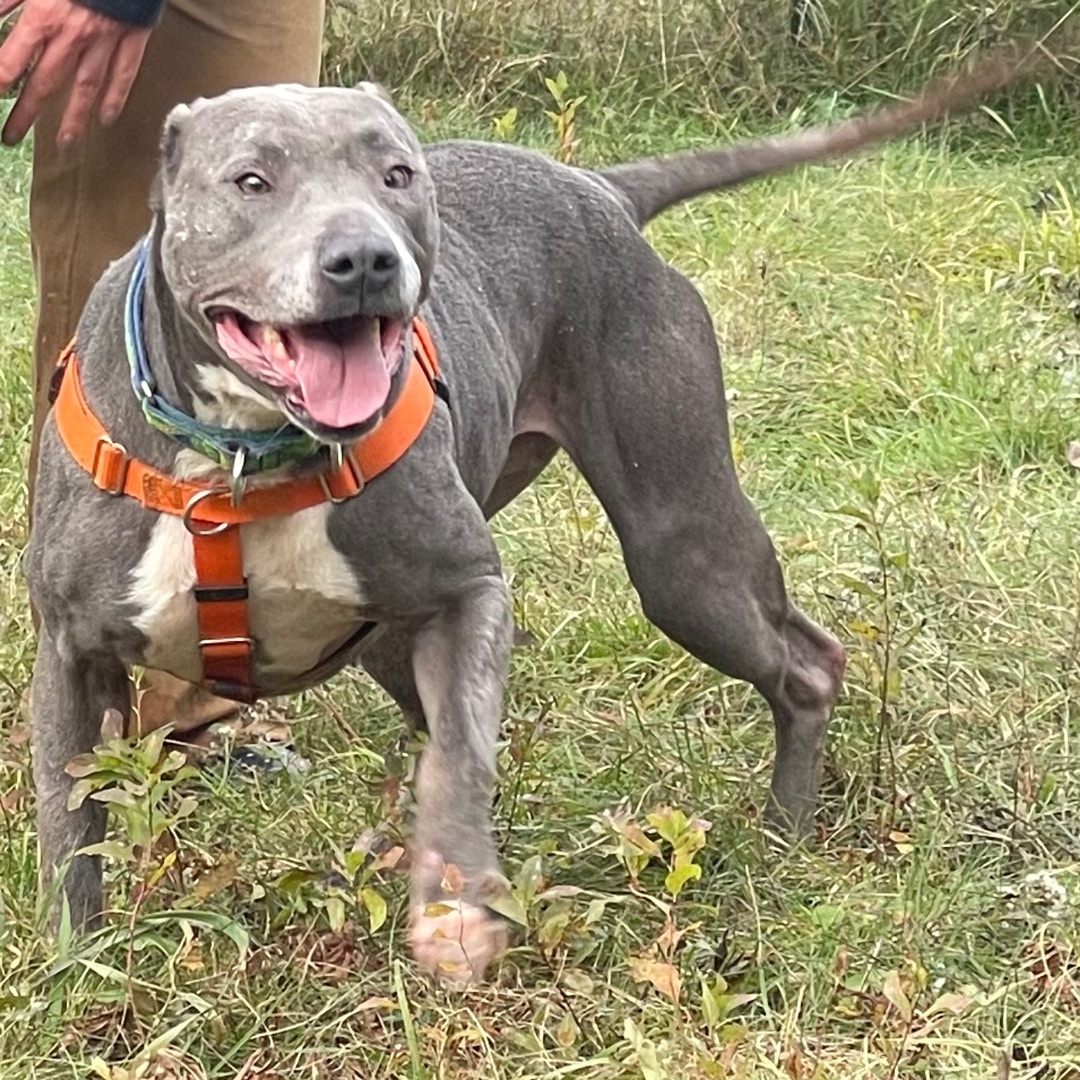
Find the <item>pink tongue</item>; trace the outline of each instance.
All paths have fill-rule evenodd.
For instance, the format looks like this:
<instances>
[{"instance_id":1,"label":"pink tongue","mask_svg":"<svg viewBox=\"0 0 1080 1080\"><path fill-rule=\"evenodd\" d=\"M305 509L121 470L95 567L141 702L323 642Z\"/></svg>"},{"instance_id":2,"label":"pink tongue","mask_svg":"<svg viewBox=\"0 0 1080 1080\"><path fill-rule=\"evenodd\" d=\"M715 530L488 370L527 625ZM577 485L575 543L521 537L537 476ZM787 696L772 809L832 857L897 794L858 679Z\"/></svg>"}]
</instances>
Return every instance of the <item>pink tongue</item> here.
<instances>
[{"instance_id":1,"label":"pink tongue","mask_svg":"<svg viewBox=\"0 0 1080 1080\"><path fill-rule=\"evenodd\" d=\"M299 384L299 393L292 389L289 396L295 398L313 420L330 428L345 428L365 422L385 404L390 390L390 374L383 354L379 319L358 320L346 339L340 341L316 330L292 327L284 333L286 347L296 363L295 377Z\"/></svg>"},{"instance_id":2,"label":"pink tongue","mask_svg":"<svg viewBox=\"0 0 1080 1080\"><path fill-rule=\"evenodd\" d=\"M281 331L281 339L264 324L251 324L247 331L231 313L216 323L217 340L226 354L258 379L285 392L291 403L299 406L315 421L330 428L344 428L365 422L385 404L390 390L390 374L382 347L380 321L376 318L358 319L337 325L333 333L325 328L291 328Z\"/></svg>"}]
</instances>

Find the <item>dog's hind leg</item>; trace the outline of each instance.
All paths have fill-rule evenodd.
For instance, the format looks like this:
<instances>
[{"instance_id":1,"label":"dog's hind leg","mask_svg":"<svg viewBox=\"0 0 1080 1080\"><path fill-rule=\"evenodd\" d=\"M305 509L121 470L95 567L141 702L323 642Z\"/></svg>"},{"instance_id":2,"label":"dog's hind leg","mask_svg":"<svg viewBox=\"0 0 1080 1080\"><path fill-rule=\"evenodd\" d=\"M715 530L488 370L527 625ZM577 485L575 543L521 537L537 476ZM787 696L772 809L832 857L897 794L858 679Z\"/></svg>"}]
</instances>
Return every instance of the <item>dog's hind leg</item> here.
<instances>
[{"instance_id":1,"label":"dog's hind leg","mask_svg":"<svg viewBox=\"0 0 1080 1080\"><path fill-rule=\"evenodd\" d=\"M78 808L68 809L68 801L74 781L64 770L73 757L91 751L99 738L102 721L108 709L116 709L126 721L130 708L130 692L125 667L113 657L79 655L44 627L40 633L31 689L31 722L41 887L50 904L50 924L55 928L59 923L65 897L73 927L93 926L103 908L101 858L75 854L81 848L105 839L106 807L98 801L86 798Z\"/></svg>"},{"instance_id":2,"label":"dog's hind leg","mask_svg":"<svg viewBox=\"0 0 1080 1080\"><path fill-rule=\"evenodd\" d=\"M628 570L649 620L699 658L723 673L748 681L762 693L773 711L777 744L770 809L776 822L802 832L810 826L821 774L825 732L841 683L846 654L840 643L801 612L788 597L772 545L757 514L740 489L732 460L719 355L707 311L690 283L662 264L649 258L644 281L636 282L634 302L608 306L602 341L593 343L585 361L561 366L554 376L561 382L554 400L573 401L573 409L554 417L569 452L602 503L621 542Z\"/></svg>"}]
</instances>

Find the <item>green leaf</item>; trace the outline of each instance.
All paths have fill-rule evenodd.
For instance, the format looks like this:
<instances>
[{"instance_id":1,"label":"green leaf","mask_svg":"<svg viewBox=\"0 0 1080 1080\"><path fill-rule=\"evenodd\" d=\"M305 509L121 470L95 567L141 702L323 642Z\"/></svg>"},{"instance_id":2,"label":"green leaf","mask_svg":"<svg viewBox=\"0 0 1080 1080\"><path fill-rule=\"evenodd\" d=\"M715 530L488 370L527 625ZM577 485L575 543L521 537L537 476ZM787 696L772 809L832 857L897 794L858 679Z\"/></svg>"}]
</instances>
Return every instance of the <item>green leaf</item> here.
<instances>
[{"instance_id":1,"label":"green leaf","mask_svg":"<svg viewBox=\"0 0 1080 1080\"><path fill-rule=\"evenodd\" d=\"M133 847L116 841L105 841L79 848L76 854L90 856L99 856L119 862L126 863L133 859Z\"/></svg>"},{"instance_id":2,"label":"green leaf","mask_svg":"<svg viewBox=\"0 0 1080 1080\"><path fill-rule=\"evenodd\" d=\"M511 892L505 892L500 896L488 901L486 906L499 915L516 924L522 926L527 926L527 919L526 908Z\"/></svg>"},{"instance_id":3,"label":"green leaf","mask_svg":"<svg viewBox=\"0 0 1080 1080\"><path fill-rule=\"evenodd\" d=\"M75 811L83 804L86 799L98 786L96 780L90 778L77 781L72 787L68 797L67 808L70 811Z\"/></svg>"},{"instance_id":4,"label":"green leaf","mask_svg":"<svg viewBox=\"0 0 1080 1080\"><path fill-rule=\"evenodd\" d=\"M594 899L589 905L582 924L587 928L593 925L602 918L606 910L607 902L602 899Z\"/></svg>"},{"instance_id":5,"label":"green leaf","mask_svg":"<svg viewBox=\"0 0 1080 1080\"><path fill-rule=\"evenodd\" d=\"M813 907L808 912L810 920L823 930L829 930L841 922L845 914L844 909L836 905L818 904Z\"/></svg>"},{"instance_id":6,"label":"green leaf","mask_svg":"<svg viewBox=\"0 0 1080 1080\"><path fill-rule=\"evenodd\" d=\"M370 887L364 887L360 892L360 897L369 917L369 926L372 933L377 932L386 922L388 910L386 901L376 890Z\"/></svg>"},{"instance_id":7,"label":"green leaf","mask_svg":"<svg viewBox=\"0 0 1080 1080\"><path fill-rule=\"evenodd\" d=\"M853 518L865 524L872 524L872 518L868 512L859 507L849 504L845 504L833 510L832 513Z\"/></svg>"},{"instance_id":8,"label":"green leaf","mask_svg":"<svg viewBox=\"0 0 1080 1080\"><path fill-rule=\"evenodd\" d=\"M332 895L326 899L326 908L329 924L332 931L338 932L343 928L346 918L346 911L344 903L340 896Z\"/></svg>"},{"instance_id":9,"label":"green leaf","mask_svg":"<svg viewBox=\"0 0 1080 1080\"><path fill-rule=\"evenodd\" d=\"M128 808L134 808L138 807L138 802L131 793L118 788L107 788L107 789L95 792L90 797L94 800L102 803L111 804Z\"/></svg>"},{"instance_id":10,"label":"green leaf","mask_svg":"<svg viewBox=\"0 0 1080 1080\"><path fill-rule=\"evenodd\" d=\"M677 897L683 887L688 881L701 879L702 871L700 865L689 863L667 873L665 881L665 886L667 890L673 897Z\"/></svg>"},{"instance_id":11,"label":"green leaf","mask_svg":"<svg viewBox=\"0 0 1080 1080\"><path fill-rule=\"evenodd\" d=\"M85 753L72 758L65 767L64 772L72 778L80 778L88 776L98 771L100 763L98 757L92 753Z\"/></svg>"},{"instance_id":12,"label":"green leaf","mask_svg":"<svg viewBox=\"0 0 1080 1080\"><path fill-rule=\"evenodd\" d=\"M652 825L663 839L673 846L677 843L679 837L686 831L688 820L685 814L679 809L670 807L663 807L645 816L647 822Z\"/></svg>"},{"instance_id":13,"label":"green leaf","mask_svg":"<svg viewBox=\"0 0 1080 1080\"><path fill-rule=\"evenodd\" d=\"M137 749L141 760L149 769L156 765L160 760L165 739L172 730L172 725L167 725L152 732L139 742Z\"/></svg>"},{"instance_id":14,"label":"green leaf","mask_svg":"<svg viewBox=\"0 0 1080 1080\"><path fill-rule=\"evenodd\" d=\"M320 879L322 875L317 871L301 868L297 868L285 872L277 883L277 888L287 893L295 893L304 885Z\"/></svg>"},{"instance_id":15,"label":"green leaf","mask_svg":"<svg viewBox=\"0 0 1080 1080\"><path fill-rule=\"evenodd\" d=\"M543 865L542 857L534 854L525 860L516 876L515 884L524 904L529 907L535 899L544 882Z\"/></svg>"}]
</instances>

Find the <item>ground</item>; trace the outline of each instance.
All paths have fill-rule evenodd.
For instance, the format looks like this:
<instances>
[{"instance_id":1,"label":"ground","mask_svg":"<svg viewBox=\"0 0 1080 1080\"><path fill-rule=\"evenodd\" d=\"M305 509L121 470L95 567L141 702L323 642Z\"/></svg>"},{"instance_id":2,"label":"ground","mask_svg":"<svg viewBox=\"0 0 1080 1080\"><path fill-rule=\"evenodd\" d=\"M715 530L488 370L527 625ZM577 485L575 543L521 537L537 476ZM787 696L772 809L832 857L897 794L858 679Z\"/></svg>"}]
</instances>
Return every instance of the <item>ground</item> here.
<instances>
[{"instance_id":1,"label":"ground","mask_svg":"<svg viewBox=\"0 0 1080 1080\"><path fill-rule=\"evenodd\" d=\"M988 122L977 135L906 142L844 167L816 169L673 210L650 229L650 240L704 292L724 349L740 475L773 534L794 596L850 647L848 681L833 724L816 847L783 855L763 843L760 818L773 744L762 701L674 648L642 618L611 531L584 483L562 459L495 524L518 619L537 639L514 654L496 825L524 927L487 988L457 994L432 987L405 955L406 884L397 847L409 783L409 751L388 701L357 674L282 704L310 770L251 779L211 768L156 800L139 785L172 765L151 747L112 763L131 796L113 831L112 903L122 913L99 938L48 943L35 913L35 855L22 698L34 651L21 573L32 287L25 222L28 155L0 155L0 1077L258 1080L294 1078L741 1077L1080 1077L1079 783L1070 759L1080 700L1080 506L1068 444L1080 436L1079 223L1073 204L1076 159L1018 145ZM579 153L591 159L670 150L710 133L598 112L578 118ZM184 816L146 858L128 858L151 809ZM487 137L491 121L463 115L448 127ZM551 149L550 134L529 129L529 141Z\"/></svg>"}]
</instances>

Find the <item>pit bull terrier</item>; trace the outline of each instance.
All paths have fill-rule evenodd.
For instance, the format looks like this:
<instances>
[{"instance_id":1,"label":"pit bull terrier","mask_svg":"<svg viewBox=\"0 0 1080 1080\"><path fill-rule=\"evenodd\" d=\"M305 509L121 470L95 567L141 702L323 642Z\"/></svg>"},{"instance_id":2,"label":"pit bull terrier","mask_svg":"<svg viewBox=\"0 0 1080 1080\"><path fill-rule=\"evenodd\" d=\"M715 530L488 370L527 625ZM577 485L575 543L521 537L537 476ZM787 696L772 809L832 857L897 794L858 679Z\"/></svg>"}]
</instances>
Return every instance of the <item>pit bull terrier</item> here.
<instances>
[{"instance_id":1,"label":"pit bull terrier","mask_svg":"<svg viewBox=\"0 0 1080 1080\"><path fill-rule=\"evenodd\" d=\"M43 882L80 927L99 919L103 902L100 858L77 852L104 837L105 807L89 799L71 811L66 763L94 746L105 711L129 712L128 666L147 664L244 700L293 692L359 662L429 737L417 774L410 941L418 963L452 982L477 979L507 940L503 922L489 907L501 881L489 815L513 624L489 521L564 449L595 492L614 527L645 613L655 625L705 663L755 686L772 708L777 746L769 806L777 824L804 832L814 811L827 724L842 682L845 649L789 600L771 542L739 485L732 460L720 358L711 319L698 292L643 241L641 226L675 202L814 161L846 155L971 105L1017 76L1016 65L998 63L864 118L770 140L587 171L508 145L456 141L422 148L409 126L377 89L249 88L175 109L165 125L151 231L95 288L56 383L56 401L44 436L26 573L42 626L32 685L33 750Z\"/></svg>"}]
</instances>

